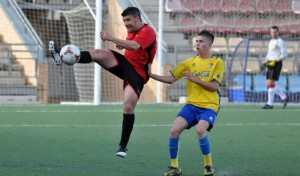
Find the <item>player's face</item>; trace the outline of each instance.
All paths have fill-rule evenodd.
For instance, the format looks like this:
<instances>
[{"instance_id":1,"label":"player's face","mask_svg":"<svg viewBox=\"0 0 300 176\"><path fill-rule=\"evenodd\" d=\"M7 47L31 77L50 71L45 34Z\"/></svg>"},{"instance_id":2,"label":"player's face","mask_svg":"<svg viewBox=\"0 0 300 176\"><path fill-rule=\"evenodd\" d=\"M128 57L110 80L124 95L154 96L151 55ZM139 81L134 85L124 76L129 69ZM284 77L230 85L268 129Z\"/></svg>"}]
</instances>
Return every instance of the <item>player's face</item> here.
<instances>
[{"instance_id":1,"label":"player's face","mask_svg":"<svg viewBox=\"0 0 300 176\"><path fill-rule=\"evenodd\" d=\"M276 29L272 29L271 27L270 32L270 34L272 38L278 38L279 36L279 31Z\"/></svg>"},{"instance_id":2,"label":"player's face","mask_svg":"<svg viewBox=\"0 0 300 176\"><path fill-rule=\"evenodd\" d=\"M124 16L123 19L124 24L127 29L128 32L135 32L137 29L136 30L137 26L137 21L138 17L134 17L130 15L126 16Z\"/></svg>"},{"instance_id":3,"label":"player's face","mask_svg":"<svg viewBox=\"0 0 300 176\"><path fill-rule=\"evenodd\" d=\"M207 38L203 36L198 36L196 40L196 49L198 53L205 53L210 51L211 45L212 45L210 40Z\"/></svg>"}]
</instances>

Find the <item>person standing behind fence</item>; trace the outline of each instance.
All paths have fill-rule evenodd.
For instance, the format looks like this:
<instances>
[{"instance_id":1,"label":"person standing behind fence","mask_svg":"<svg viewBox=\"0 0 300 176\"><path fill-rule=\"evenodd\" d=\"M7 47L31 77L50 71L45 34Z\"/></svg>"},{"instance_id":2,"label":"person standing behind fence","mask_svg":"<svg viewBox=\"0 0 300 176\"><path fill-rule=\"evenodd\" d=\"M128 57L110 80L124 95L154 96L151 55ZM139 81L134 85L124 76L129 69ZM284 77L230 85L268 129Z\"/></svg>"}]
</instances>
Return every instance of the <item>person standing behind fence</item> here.
<instances>
[{"instance_id":1,"label":"person standing behind fence","mask_svg":"<svg viewBox=\"0 0 300 176\"><path fill-rule=\"evenodd\" d=\"M279 78L282 66L282 62L287 56L287 50L284 42L282 38L279 37L279 28L276 26L272 26L270 29L270 34L272 38L269 43L268 48L268 52L266 57L266 61L262 64L267 67L266 77L266 81L268 88L268 101L266 105L261 108L264 109L273 109L273 106L275 94L279 95L282 100L283 104L283 108L286 108L287 102L288 104L288 99L287 95L283 92L278 84L274 83L279 80Z\"/></svg>"}]
</instances>

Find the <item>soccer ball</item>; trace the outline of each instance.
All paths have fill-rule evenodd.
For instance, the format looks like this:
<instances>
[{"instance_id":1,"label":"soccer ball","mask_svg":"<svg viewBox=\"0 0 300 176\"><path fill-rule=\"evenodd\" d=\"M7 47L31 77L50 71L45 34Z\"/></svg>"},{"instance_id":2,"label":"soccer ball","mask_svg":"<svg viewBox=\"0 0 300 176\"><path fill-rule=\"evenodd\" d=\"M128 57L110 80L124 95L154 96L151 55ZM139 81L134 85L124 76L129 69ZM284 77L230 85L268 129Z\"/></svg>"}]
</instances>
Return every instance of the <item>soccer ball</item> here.
<instances>
[{"instance_id":1,"label":"soccer ball","mask_svg":"<svg viewBox=\"0 0 300 176\"><path fill-rule=\"evenodd\" d=\"M61 50L60 53L60 57L63 63L67 64L68 65L72 65L78 62L80 58L80 51L78 47L72 44L67 44L69 45L65 45Z\"/></svg>"}]
</instances>

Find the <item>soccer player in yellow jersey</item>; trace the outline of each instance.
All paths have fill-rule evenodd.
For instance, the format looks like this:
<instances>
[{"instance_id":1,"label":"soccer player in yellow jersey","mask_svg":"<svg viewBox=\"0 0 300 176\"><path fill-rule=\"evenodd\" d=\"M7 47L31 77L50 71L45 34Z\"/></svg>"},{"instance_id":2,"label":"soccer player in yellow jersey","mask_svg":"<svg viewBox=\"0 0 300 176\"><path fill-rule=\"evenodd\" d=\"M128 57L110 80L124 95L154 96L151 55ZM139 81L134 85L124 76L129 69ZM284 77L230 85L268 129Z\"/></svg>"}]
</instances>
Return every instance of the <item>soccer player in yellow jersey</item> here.
<instances>
[{"instance_id":1,"label":"soccer player in yellow jersey","mask_svg":"<svg viewBox=\"0 0 300 176\"><path fill-rule=\"evenodd\" d=\"M170 131L169 145L169 149L171 161L171 165L165 175L166 176L182 175L182 172L179 166L178 160L179 142L179 136L185 129L189 129L194 126L196 126L196 130L199 142L199 148L203 154L204 162L204 176L211 176L214 174L214 170L212 166L212 162L210 144L206 131L210 131L213 127L220 105L220 99L221 97L219 87L223 77L224 67L223 61L219 58L211 57L210 50L214 40L214 35L206 30L202 30L198 35L196 41L196 47L198 54L197 56L188 59L180 63L171 71L171 75L167 76L162 76L151 73L151 65L149 65L148 73L150 77L158 81L170 84L184 77L186 79L187 93L187 100L185 105L178 114Z\"/></svg>"}]
</instances>

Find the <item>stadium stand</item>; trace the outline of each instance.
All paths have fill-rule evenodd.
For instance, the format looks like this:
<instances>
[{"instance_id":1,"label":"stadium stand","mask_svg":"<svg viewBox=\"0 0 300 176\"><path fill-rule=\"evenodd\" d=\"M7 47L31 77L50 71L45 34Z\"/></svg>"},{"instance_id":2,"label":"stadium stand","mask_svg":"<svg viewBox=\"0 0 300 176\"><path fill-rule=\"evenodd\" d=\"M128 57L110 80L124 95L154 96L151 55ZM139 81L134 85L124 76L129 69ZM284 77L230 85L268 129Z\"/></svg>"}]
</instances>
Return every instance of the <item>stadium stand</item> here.
<instances>
[{"instance_id":1,"label":"stadium stand","mask_svg":"<svg viewBox=\"0 0 300 176\"><path fill-rule=\"evenodd\" d=\"M255 12L254 3L253 1L249 0L238 0L237 7L238 11L242 13L250 13Z\"/></svg>"},{"instance_id":2,"label":"stadium stand","mask_svg":"<svg viewBox=\"0 0 300 176\"><path fill-rule=\"evenodd\" d=\"M183 5L185 9L186 10L190 12L196 12L200 11L201 7L199 1L197 0L183 0Z\"/></svg>"},{"instance_id":3,"label":"stadium stand","mask_svg":"<svg viewBox=\"0 0 300 176\"><path fill-rule=\"evenodd\" d=\"M256 12L261 13L270 13L274 12L272 5L272 0L256 0Z\"/></svg>"},{"instance_id":4,"label":"stadium stand","mask_svg":"<svg viewBox=\"0 0 300 176\"><path fill-rule=\"evenodd\" d=\"M180 0L166 0L165 4L165 8L166 12L182 12L183 10L183 8Z\"/></svg>"},{"instance_id":5,"label":"stadium stand","mask_svg":"<svg viewBox=\"0 0 300 176\"><path fill-rule=\"evenodd\" d=\"M268 33L269 31L269 27L271 23L270 24L270 19L263 17L259 17L261 18L254 18L253 23L253 31L256 33Z\"/></svg>"},{"instance_id":6,"label":"stadium stand","mask_svg":"<svg viewBox=\"0 0 300 176\"><path fill-rule=\"evenodd\" d=\"M236 18L234 19L234 23L235 29L234 27L234 32L239 33L249 33L253 32L253 27L252 29L253 23L253 18L249 17L245 17L245 16L240 18Z\"/></svg>"},{"instance_id":7,"label":"stadium stand","mask_svg":"<svg viewBox=\"0 0 300 176\"><path fill-rule=\"evenodd\" d=\"M218 12L220 9L220 7L218 3L220 1L216 0L202 0L202 10L205 12Z\"/></svg>"},{"instance_id":8,"label":"stadium stand","mask_svg":"<svg viewBox=\"0 0 300 176\"><path fill-rule=\"evenodd\" d=\"M274 0L274 5L273 5L275 12L279 14L284 13L291 13L293 12L289 1L287 0Z\"/></svg>"},{"instance_id":9,"label":"stadium stand","mask_svg":"<svg viewBox=\"0 0 300 176\"><path fill-rule=\"evenodd\" d=\"M219 16L217 20L217 23L218 25L215 32L224 33L231 33L233 30L234 21L232 20L235 20L231 18L226 16Z\"/></svg>"},{"instance_id":10,"label":"stadium stand","mask_svg":"<svg viewBox=\"0 0 300 176\"><path fill-rule=\"evenodd\" d=\"M220 4L221 2L221 5L220 10L225 13L237 12L236 11L236 4L235 0L221 0Z\"/></svg>"}]
</instances>

